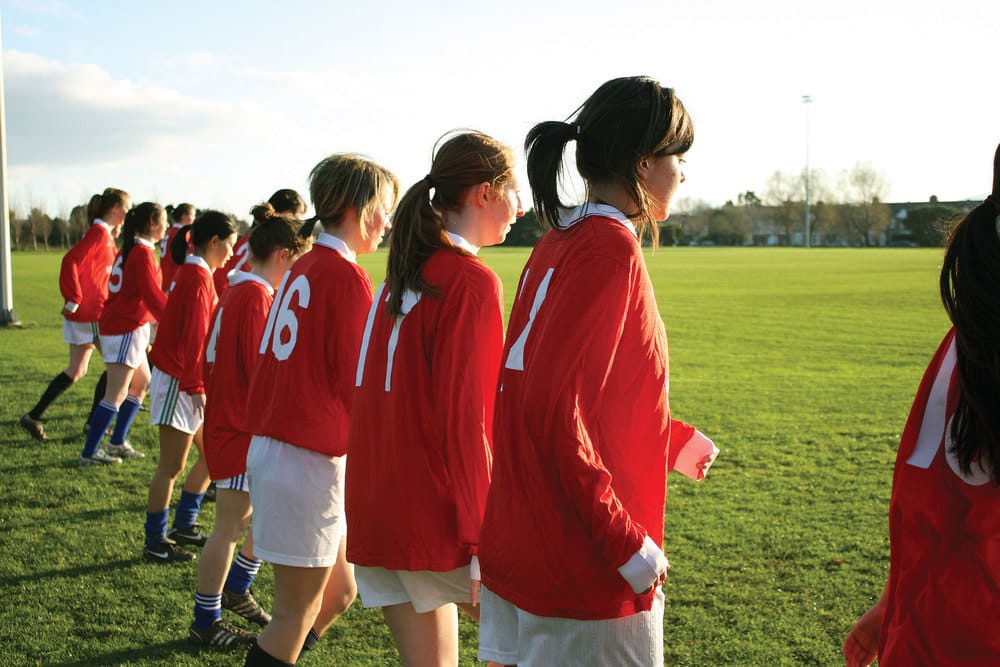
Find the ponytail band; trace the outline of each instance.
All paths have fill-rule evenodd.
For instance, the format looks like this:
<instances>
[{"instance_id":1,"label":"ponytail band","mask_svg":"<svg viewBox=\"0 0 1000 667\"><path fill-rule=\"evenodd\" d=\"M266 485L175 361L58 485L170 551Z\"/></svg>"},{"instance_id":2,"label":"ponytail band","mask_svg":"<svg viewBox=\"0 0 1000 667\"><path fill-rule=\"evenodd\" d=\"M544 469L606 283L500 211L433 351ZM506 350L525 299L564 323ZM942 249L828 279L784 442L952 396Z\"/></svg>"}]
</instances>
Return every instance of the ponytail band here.
<instances>
[{"instance_id":1,"label":"ponytail band","mask_svg":"<svg viewBox=\"0 0 1000 667\"><path fill-rule=\"evenodd\" d=\"M581 126L577 123L576 123L571 126L574 132L574 136L578 138L581 136L582 130Z\"/></svg>"},{"instance_id":2,"label":"ponytail band","mask_svg":"<svg viewBox=\"0 0 1000 667\"><path fill-rule=\"evenodd\" d=\"M436 186L435 182L431 175L427 174L424 178L423 180L427 183L430 188L435 188Z\"/></svg>"}]
</instances>

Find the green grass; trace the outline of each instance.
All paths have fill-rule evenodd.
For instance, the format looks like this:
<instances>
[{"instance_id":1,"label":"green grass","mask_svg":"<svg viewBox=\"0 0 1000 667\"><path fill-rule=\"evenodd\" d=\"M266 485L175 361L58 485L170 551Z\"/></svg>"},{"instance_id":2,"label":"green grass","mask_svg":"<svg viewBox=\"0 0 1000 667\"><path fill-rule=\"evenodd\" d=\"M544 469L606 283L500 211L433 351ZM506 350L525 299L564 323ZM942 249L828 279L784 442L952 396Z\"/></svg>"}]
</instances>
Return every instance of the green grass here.
<instances>
[{"instance_id":1,"label":"green grass","mask_svg":"<svg viewBox=\"0 0 1000 667\"><path fill-rule=\"evenodd\" d=\"M649 267L670 336L673 411L711 436L723 451L707 480L699 484L672 475L666 520L666 549L673 566L666 587L665 641L668 665L838 665L844 633L880 592L889 558L886 515L896 443L919 378L947 325L935 289L941 250L842 250L662 248L649 256ZM16 423L66 361L57 284L59 255L19 253L13 256L15 307L24 327L0 329L0 469L0 664L93 665L242 665L242 656L197 652L184 642L193 602L195 567L146 564L140 557L146 492L156 461L157 441L146 412L139 416L130 439L149 456L111 468L78 468L80 430L102 362L92 361L91 373L48 411L46 428L53 441L36 445ZM398 661L378 611L364 610L358 602L300 665L384 665ZM515 248L484 251L485 260L502 276L509 306L527 252ZM476 630L462 622L462 664L474 664ZM268 607L274 590L269 566L263 567L254 590ZM380 281L385 256L365 257L363 263ZM214 509L209 503L201 516L211 526Z\"/></svg>"}]
</instances>

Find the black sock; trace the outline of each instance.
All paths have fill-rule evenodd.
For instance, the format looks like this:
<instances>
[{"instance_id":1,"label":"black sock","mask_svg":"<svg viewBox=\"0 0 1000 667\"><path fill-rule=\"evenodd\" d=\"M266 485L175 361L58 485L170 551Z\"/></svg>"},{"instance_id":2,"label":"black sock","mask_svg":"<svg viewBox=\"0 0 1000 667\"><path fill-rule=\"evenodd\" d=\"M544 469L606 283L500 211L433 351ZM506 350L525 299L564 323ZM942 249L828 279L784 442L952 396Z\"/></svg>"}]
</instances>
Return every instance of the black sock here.
<instances>
[{"instance_id":1,"label":"black sock","mask_svg":"<svg viewBox=\"0 0 1000 667\"><path fill-rule=\"evenodd\" d=\"M105 370L100 377L95 388L92 406L86 423L89 423L97 406L104 397L106 391L107 381L107 374Z\"/></svg>"},{"instance_id":2,"label":"black sock","mask_svg":"<svg viewBox=\"0 0 1000 667\"><path fill-rule=\"evenodd\" d=\"M247 654L244 667L294 667L294 663L287 663L272 656L265 651L255 642Z\"/></svg>"},{"instance_id":3,"label":"black sock","mask_svg":"<svg viewBox=\"0 0 1000 667\"><path fill-rule=\"evenodd\" d=\"M305 652L311 649L319 642L321 638L319 634L314 629L310 629L308 634L304 641L300 654Z\"/></svg>"},{"instance_id":4,"label":"black sock","mask_svg":"<svg viewBox=\"0 0 1000 667\"><path fill-rule=\"evenodd\" d=\"M49 406L53 402L72 385L74 384L74 380L64 372L60 372L50 383L37 404L28 414L34 420L40 420L44 412Z\"/></svg>"}]
</instances>

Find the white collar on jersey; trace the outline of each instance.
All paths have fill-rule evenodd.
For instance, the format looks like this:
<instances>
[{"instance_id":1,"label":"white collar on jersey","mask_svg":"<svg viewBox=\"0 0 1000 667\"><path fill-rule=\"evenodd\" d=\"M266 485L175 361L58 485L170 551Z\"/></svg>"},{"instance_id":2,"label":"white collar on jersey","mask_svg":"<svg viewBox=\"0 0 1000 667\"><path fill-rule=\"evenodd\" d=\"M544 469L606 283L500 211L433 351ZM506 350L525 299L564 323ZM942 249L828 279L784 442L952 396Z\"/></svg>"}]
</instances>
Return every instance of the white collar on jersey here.
<instances>
[{"instance_id":1,"label":"white collar on jersey","mask_svg":"<svg viewBox=\"0 0 1000 667\"><path fill-rule=\"evenodd\" d=\"M267 281L254 273L235 270L229 274L229 286L232 287L249 282L256 282L264 286L270 295L274 295L274 289Z\"/></svg>"},{"instance_id":2,"label":"white collar on jersey","mask_svg":"<svg viewBox=\"0 0 1000 667\"><path fill-rule=\"evenodd\" d=\"M638 233L632 221L623 213L613 206L591 202L586 202L579 206L561 209L559 227L565 230L589 216L599 216L614 219L626 227L638 238Z\"/></svg>"},{"instance_id":3,"label":"white collar on jersey","mask_svg":"<svg viewBox=\"0 0 1000 667\"><path fill-rule=\"evenodd\" d=\"M178 222L172 222L171 227L175 229L179 229L184 226L184 225Z\"/></svg>"},{"instance_id":4,"label":"white collar on jersey","mask_svg":"<svg viewBox=\"0 0 1000 667\"><path fill-rule=\"evenodd\" d=\"M199 256L194 254L188 254L185 259L185 264L192 264L197 265L203 268L211 273L211 269L205 260Z\"/></svg>"},{"instance_id":5,"label":"white collar on jersey","mask_svg":"<svg viewBox=\"0 0 1000 667\"><path fill-rule=\"evenodd\" d=\"M142 245L151 249L155 249L155 244L151 241L142 237L136 236L134 240L136 244Z\"/></svg>"},{"instance_id":6,"label":"white collar on jersey","mask_svg":"<svg viewBox=\"0 0 1000 667\"><path fill-rule=\"evenodd\" d=\"M349 261L356 264L356 253L349 248L346 243L341 238L323 231L318 237L314 243L336 251Z\"/></svg>"},{"instance_id":7,"label":"white collar on jersey","mask_svg":"<svg viewBox=\"0 0 1000 667\"><path fill-rule=\"evenodd\" d=\"M447 236L454 245L474 255L478 255L480 248L474 246L463 237L450 231L446 231Z\"/></svg>"},{"instance_id":8,"label":"white collar on jersey","mask_svg":"<svg viewBox=\"0 0 1000 667\"><path fill-rule=\"evenodd\" d=\"M100 225L104 227L110 235L112 229L112 225L100 218L95 218L92 225Z\"/></svg>"}]
</instances>

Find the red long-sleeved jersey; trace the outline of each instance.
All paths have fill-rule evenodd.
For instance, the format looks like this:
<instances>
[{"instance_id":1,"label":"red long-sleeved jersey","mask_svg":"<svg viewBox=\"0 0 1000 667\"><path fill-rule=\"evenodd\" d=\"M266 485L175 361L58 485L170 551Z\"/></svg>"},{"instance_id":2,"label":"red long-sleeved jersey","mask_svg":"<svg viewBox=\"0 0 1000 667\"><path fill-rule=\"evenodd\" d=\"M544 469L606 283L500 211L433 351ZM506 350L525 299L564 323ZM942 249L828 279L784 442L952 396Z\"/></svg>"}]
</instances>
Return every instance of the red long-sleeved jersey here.
<instances>
[{"instance_id":1,"label":"red long-sleeved jersey","mask_svg":"<svg viewBox=\"0 0 1000 667\"><path fill-rule=\"evenodd\" d=\"M166 235L161 242L160 249L161 288L164 293L169 293L175 274L179 267L172 258L170 251L170 246L177 233L184 226L174 222L168 230Z\"/></svg>"},{"instance_id":2,"label":"red long-sleeved jersey","mask_svg":"<svg viewBox=\"0 0 1000 667\"><path fill-rule=\"evenodd\" d=\"M251 381L247 404L247 427L254 434L267 436L332 457L346 454L358 353L367 313L372 303L372 285L368 274L354 262L352 254L342 240L324 233L284 277L269 314Z\"/></svg>"},{"instance_id":3,"label":"red long-sleeved jersey","mask_svg":"<svg viewBox=\"0 0 1000 667\"><path fill-rule=\"evenodd\" d=\"M211 270L206 262L196 255L188 255L184 264L177 271L164 313L160 321L155 342L149 354L149 363L178 380L178 389L189 394L204 394L203 367L206 336L210 325L211 314L217 303Z\"/></svg>"},{"instance_id":4,"label":"red long-sleeved jersey","mask_svg":"<svg viewBox=\"0 0 1000 667\"><path fill-rule=\"evenodd\" d=\"M885 612L879 640L879 664L888 667L899 665L942 665L995 666L1000 659L1000 488L993 484L989 474L975 463L971 475L962 474L951 448L950 425L957 403L959 385L953 330L942 341L924 375L905 426L897 456L889 514L891 553Z\"/></svg>"},{"instance_id":5,"label":"red long-sleeved jersey","mask_svg":"<svg viewBox=\"0 0 1000 667\"><path fill-rule=\"evenodd\" d=\"M267 282L252 273L239 272L234 275L233 282L219 300L206 346L204 367L205 373L206 405L204 427L204 454L211 478L217 480L231 477L246 472L246 457L252 435L247 428L246 409L251 375L258 356L258 349L273 297L273 290Z\"/></svg>"},{"instance_id":6,"label":"red long-sleeved jersey","mask_svg":"<svg viewBox=\"0 0 1000 667\"><path fill-rule=\"evenodd\" d=\"M147 323L162 319L168 298L160 289L160 270L155 255L155 246L150 242L138 238L124 262L120 253L115 260L109 285L109 297L104 306L99 322L99 330L102 335L124 335Z\"/></svg>"},{"instance_id":7,"label":"red long-sleeved jersey","mask_svg":"<svg viewBox=\"0 0 1000 667\"><path fill-rule=\"evenodd\" d=\"M367 319L356 381L358 386L352 411L346 490L346 511L352 520L346 555L351 563L402 570L448 571L468 563L476 553L492 463L492 418L503 339L502 290L498 277L477 258L452 249L438 249L421 270L424 280L441 292L437 297L407 293L404 298L405 317L390 317L387 308L388 288L383 284Z\"/></svg>"},{"instance_id":8,"label":"red long-sleeved jersey","mask_svg":"<svg viewBox=\"0 0 1000 667\"><path fill-rule=\"evenodd\" d=\"M609 207L591 205L580 210L597 211L571 222L567 229L548 232L537 244L522 274L509 323L494 424L494 470L482 530L479 556L484 585L520 608L537 615L584 619L615 618L651 609L654 593L636 594L617 569L638 552L646 536L662 545L667 473L695 429L670 418L668 400L669 372L667 338L634 230L624 216Z\"/></svg>"},{"instance_id":9,"label":"red long-sleeved jersey","mask_svg":"<svg viewBox=\"0 0 1000 667\"><path fill-rule=\"evenodd\" d=\"M95 322L99 320L101 312L108 297L108 284L116 254L116 247L109 226L98 218L78 242L65 254L62 260L59 281L61 294L70 308L76 307L74 311L65 315L66 319L76 322Z\"/></svg>"}]
</instances>

